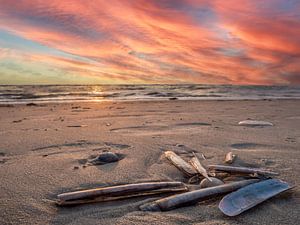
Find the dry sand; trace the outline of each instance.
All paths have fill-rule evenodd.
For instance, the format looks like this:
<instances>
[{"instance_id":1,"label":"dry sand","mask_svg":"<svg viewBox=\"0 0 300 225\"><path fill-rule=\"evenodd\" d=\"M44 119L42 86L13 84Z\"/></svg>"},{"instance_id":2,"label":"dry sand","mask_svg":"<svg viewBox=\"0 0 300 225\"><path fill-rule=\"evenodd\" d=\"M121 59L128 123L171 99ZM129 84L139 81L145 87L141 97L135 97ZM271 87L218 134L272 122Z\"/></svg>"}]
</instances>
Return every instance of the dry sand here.
<instances>
[{"instance_id":1,"label":"dry sand","mask_svg":"<svg viewBox=\"0 0 300 225\"><path fill-rule=\"evenodd\" d=\"M0 224L178 224L299 224L300 205L299 196L299 187L278 196L239 216L232 218L224 216L218 208L219 198L167 212L142 212L137 209L139 205L148 201L146 197L119 201L86 205L68 208L57 208L52 201L58 193L66 191L112 184L162 180L186 181L182 174L163 157L163 152L167 149L172 150L184 157L193 151L205 154L208 160L201 162L205 165L223 162L225 153L232 149L238 156L235 165L259 167L271 169L280 173L279 178L299 186L300 138L300 101L292 100L274 100L272 101L187 101L123 102L115 103L111 102L64 104L51 104L36 106L28 106L0 107L1 126L0 131ZM104 150L125 154L125 158L117 163L98 166L83 167L86 160ZM248 118L272 122L274 127L240 127L237 123ZM80 125L88 126L76 127Z\"/></svg>"}]
</instances>

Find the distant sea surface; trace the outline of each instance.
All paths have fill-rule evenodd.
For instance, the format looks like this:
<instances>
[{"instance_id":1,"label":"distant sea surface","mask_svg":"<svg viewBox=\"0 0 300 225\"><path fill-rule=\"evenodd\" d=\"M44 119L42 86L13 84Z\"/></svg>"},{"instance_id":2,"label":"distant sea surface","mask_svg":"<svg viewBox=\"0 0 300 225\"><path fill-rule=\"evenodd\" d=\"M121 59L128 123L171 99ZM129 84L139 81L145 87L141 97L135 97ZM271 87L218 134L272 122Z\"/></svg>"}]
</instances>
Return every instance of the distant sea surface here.
<instances>
[{"instance_id":1,"label":"distant sea surface","mask_svg":"<svg viewBox=\"0 0 300 225\"><path fill-rule=\"evenodd\" d=\"M244 86L222 85L197 85L187 84L185 85L33 85L16 86L8 85L0 85L0 104L40 103L44 103L83 102L88 101L92 102L103 101L131 101L154 100L168 100L172 99L187 100L249 100L272 99L300 99L300 86Z\"/></svg>"}]
</instances>

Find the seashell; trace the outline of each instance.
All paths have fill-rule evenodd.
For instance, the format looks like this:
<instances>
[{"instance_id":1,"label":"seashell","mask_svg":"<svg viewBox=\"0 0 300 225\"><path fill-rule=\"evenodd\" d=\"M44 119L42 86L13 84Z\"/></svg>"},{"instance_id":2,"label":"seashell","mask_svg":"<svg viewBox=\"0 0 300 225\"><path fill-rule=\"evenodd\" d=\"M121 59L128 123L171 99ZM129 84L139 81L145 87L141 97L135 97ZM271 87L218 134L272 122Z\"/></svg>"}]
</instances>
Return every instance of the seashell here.
<instances>
[{"instance_id":1,"label":"seashell","mask_svg":"<svg viewBox=\"0 0 300 225\"><path fill-rule=\"evenodd\" d=\"M234 159L235 161L236 156L237 155L233 154L233 152L228 152L225 157L225 163L229 164L233 163Z\"/></svg>"},{"instance_id":2,"label":"seashell","mask_svg":"<svg viewBox=\"0 0 300 225\"><path fill-rule=\"evenodd\" d=\"M259 181L259 179L250 179L252 180L247 180L243 181L220 185L219 186L202 189L187 192L180 194L174 195L154 201L155 202L146 203L140 206L140 210L145 211L166 211L174 209L183 206L192 204L214 196L231 192L239 189L250 184L254 183Z\"/></svg>"},{"instance_id":3,"label":"seashell","mask_svg":"<svg viewBox=\"0 0 300 225\"><path fill-rule=\"evenodd\" d=\"M191 164L199 174L203 176L209 180L210 180L210 179L205 168L202 166L199 160L195 154L194 152L193 154L194 156L190 161Z\"/></svg>"},{"instance_id":4,"label":"seashell","mask_svg":"<svg viewBox=\"0 0 300 225\"><path fill-rule=\"evenodd\" d=\"M58 195L56 203L61 206L74 205L90 203L99 202L110 201L130 198L140 196L145 196L158 194L163 193L169 193L182 192L187 191L187 187L183 183L179 182L148 182L146 183L142 183L119 185L115 186L103 187L85 190L63 193Z\"/></svg>"},{"instance_id":5,"label":"seashell","mask_svg":"<svg viewBox=\"0 0 300 225\"><path fill-rule=\"evenodd\" d=\"M253 184L251 184L240 189L227 195L223 198L219 204L219 209L226 215L230 216L234 216L238 215L247 210L278 194L284 191L291 189L292 187L287 183L277 179L270 179L266 180Z\"/></svg>"},{"instance_id":6,"label":"seashell","mask_svg":"<svg viewBox=\"0 0 300 225\"><path fill-rule=\"evenodd\" d=\"M175 153L171 151L167 151L164 153L166 158L176 167L185 174L189 177L191 177L197 174L197 171L188 163Z\"/></svg>"},{"instance_id":7,"label":"seashell","mask_svg":"<svg viewBox=\"0 0 300 225\"><path fill-rule=\"evenodd\" d=\"M273 124L269 122L265 121L249 120L243 120L245 121L240 121L238 124L238 125L243 126L273 126Z\"/></svg>"},{"instance_id":8,"label":"seashell","mask_svg":"<svg viewBox=\"0 0 300 225\"><path fill-rule=\"evenodd\" d=\"M203 179L200 183L200 187L203 188L213 187L218 186L223 184L225 183L221 180L217 178L211 177L210 176L210 180L207 178Z\"/></svg>"},{"instance_id":9,"label":"seashell","mask_svg":"<svg viewBox=\"0 0 300 225\"><path fill-rule=\"evenodd\" d=\"M208 165L208 170L221 171L232 173L250 174L255 174L263 176L274 176L279 175L278 173L266 170L256 168L240 167L227 166L219 165Z\"/></svg>"}]
</instances>

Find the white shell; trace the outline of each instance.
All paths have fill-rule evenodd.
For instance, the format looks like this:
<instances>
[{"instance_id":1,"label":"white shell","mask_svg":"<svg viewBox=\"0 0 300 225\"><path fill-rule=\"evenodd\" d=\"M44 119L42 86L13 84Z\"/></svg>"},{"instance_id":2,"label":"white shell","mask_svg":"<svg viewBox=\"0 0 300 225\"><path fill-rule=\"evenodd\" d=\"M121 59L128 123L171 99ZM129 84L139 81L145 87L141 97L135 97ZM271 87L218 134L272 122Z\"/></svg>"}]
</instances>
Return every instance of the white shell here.
<instances>
[{"instance_id":1,"label":"white shell","mask_svg":"<svg viewBox=\"0 0 300 225\"><path fill-rule=\"evenodd\" d=\"M238 124L242 126L273 126L273 124L269 122L265 121L249 120L243 120L245 121L240 121Z\"/></svg>"}]
</instances>

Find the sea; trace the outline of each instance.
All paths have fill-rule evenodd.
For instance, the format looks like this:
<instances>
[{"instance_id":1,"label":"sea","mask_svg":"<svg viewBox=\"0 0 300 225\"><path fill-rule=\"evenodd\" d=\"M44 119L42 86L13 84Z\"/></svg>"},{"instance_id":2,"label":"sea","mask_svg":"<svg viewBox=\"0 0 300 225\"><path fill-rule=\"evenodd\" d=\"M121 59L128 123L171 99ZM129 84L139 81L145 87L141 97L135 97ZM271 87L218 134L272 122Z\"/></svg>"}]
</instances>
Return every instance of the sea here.
<instances>
[{"instance_id":1,"label":"sea","mask_svg":"<svg viewBox=\"0 0 300 225\"><path fill-rule=\"evenodd\" d=\"M76 102L88 102L111 101L142 101L165 100L251 100L287 99L300 99L300 86L258 86L216 85L191 84L178 84L174 85L0 85L0 104L16 104L39 103L53 103Z\"/></svg>"}]
</instances>

